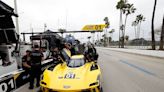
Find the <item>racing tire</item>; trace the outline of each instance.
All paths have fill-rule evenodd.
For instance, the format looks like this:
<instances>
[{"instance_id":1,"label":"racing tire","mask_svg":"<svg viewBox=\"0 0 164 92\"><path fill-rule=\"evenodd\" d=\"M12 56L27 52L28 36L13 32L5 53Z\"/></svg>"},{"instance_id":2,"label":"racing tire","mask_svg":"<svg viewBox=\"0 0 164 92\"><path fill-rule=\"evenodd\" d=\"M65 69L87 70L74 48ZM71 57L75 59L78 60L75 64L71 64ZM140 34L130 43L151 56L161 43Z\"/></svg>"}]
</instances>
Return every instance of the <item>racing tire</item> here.
<instances>
[{"instance_id":1,"label":"racing tire","mask_svg":"<svg viewBox=\"0 0 164 92\"><path fill-rule=\"evenodd\" d=\"M103 88L101 86L100 91L101 92L103 92Z\"/></svg>"},{"instance_id":2,"label":"racing tire","mask_svg":"<svg viewBox=\"0 0 164 92\"><path fill-rule=\"evenodd\" d=\"M43 92L41 88L36 92Z\"/></svg>"}]
</instances>

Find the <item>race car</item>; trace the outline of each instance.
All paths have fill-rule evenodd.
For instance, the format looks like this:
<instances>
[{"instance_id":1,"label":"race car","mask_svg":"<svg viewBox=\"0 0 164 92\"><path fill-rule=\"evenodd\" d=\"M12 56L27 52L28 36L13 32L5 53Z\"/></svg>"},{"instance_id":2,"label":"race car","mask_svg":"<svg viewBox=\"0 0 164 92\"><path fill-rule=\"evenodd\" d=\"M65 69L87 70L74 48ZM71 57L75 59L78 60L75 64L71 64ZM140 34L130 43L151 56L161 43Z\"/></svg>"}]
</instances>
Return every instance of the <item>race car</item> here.
<instances>
[{"instance_id":1,"label":"race car","mask_svg":"<svg viewBox=\"0 0 164 92\"><path fill-rule=\"evenodd\" d=\"M51 66L44 71L42 79L40 83L41 87L41 90L44 92L103 92L101 84L101 74L100 67L94 61L90 62L87 62L87 60L85 60L84 55L73 55L75 56L71 56L70 60L67 62L62 63L55 66Z\"/></svg>"}]
</instances>

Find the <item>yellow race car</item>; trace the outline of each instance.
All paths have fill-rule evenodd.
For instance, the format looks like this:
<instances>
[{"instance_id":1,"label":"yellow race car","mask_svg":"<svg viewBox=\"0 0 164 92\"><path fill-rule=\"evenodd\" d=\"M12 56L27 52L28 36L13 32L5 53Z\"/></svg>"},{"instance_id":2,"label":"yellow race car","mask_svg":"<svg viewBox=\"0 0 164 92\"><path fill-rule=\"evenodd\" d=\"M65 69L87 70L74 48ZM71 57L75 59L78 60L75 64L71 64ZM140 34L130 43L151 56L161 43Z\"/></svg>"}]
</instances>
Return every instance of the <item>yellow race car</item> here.
<instances>
[{"instance_id":1,"label":"yellow race car","mask_svg":"<svg viewBox=\"0 0 164 92\"><path fill-rule=\"evenodd\" d=\"M59 64L55 66L51 66L44 71L42 79L40 83L41 87L41 90L44 92L103 92L101 84L101 76L100 67L96 64L98 63L92 62L87 62L84 57L84 55L73 55L75 56L71 56L70 60L67 63L65 62L61 64Z\"/></svg>"}]
</instances>

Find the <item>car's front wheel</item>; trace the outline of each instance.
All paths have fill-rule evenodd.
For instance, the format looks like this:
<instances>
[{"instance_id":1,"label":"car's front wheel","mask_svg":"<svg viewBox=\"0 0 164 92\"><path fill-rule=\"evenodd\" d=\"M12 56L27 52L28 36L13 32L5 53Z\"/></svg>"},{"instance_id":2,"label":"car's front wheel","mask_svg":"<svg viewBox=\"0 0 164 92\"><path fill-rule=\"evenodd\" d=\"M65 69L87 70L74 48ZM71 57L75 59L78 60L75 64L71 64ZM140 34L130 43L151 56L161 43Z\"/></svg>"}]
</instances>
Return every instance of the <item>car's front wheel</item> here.
<instances>
[{"instance_id":1,"label":"car's front wheel","mask_svg":"<svg viewBox=\"0 0 164 92\"><path fill-rule=\"evenodd\" d=\"M101 86L100 91L101 92L103 92L103 88Z\"/></svg>"}]
</instances>

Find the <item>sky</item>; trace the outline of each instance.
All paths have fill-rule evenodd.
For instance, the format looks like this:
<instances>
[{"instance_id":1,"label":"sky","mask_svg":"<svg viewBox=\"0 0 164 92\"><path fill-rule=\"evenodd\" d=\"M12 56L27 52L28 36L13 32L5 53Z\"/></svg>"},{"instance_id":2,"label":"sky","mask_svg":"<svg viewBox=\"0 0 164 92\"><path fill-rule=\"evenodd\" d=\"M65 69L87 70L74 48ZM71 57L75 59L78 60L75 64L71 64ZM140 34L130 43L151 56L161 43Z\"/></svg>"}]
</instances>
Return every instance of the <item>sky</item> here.
<instances>
[{"instance_id":1,"label":"sky","mask_svg":"<svg viewBox=\"0 0 164 92\"><path fill-rule=\"evenodd\" d=\"M105 18L103 17L108 17L110 22L110 28L107 30L115 29L115 31L113 34L113 40L118 40L119 19L119 10L116 9L116 5L119 0L17 0L19 20L19 26L20 32L31 32L30 28L33 28L35 32L43 32L45 23L47 25L47 29L50 29L56 32L58 28L64 28L68 30L81 30L84 25L91 24L102 24L104 23L103 19ZM143 38L150 39L151 37L151 33L150 35L151 29L151 21L154 2L154 0L128 0L129 3L133 3L135 8L137 8L136 12L135 13L128 16L127 25L126 35L130 36L130 40L134 38L134 29L131 25L132 21L134 21L137 14L142 14L146 17L146 21L142 23L141 28L141 36L139 37L145 37ZM157 5L155 19L154 25L155 23L155 29L160 28L162 24L162 20L164 13L164 0L157 0ZM81 40L86 41L87 37L91 35L92 34L86 33L78 33L76 34L72 34L77 38ZM12 7L14 7L14 0L1 0L3 1ZM96 39L97 38L97 34L96 33L95 38Z\"/></svg>"}]
</instances>

